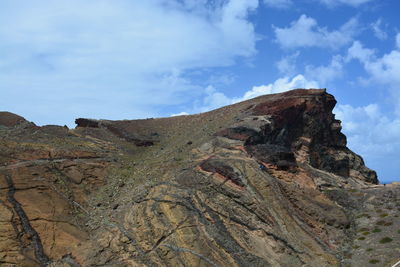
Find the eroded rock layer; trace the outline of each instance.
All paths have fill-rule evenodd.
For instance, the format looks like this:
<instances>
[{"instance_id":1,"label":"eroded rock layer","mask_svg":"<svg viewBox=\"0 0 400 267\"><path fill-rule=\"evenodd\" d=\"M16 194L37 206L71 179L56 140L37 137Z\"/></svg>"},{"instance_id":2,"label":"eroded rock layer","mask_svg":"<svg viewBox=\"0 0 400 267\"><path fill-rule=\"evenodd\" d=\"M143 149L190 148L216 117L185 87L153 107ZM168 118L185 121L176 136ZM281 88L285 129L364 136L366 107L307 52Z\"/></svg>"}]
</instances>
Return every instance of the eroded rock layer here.
<instances>
[{"instance_id":1,"label":"eroded rock layer","mask_svg":"<svg viewBox=\"0 0 400 267\"><path fill-rule=\"evenodd\" d=\"M366 223L358 214L371 208L371 197L377 200L387 197L388 191L396 202L399 189L395 186L384 188L378 184L376 173L365 166L362 158L346 148L346 138L341 132L340 123L331 112L337 101L324 90L299 90L264 96L202 114L159 119L112 121L77 119L77 129L71 130L57 126L38 127L20 117L1 113L0 192L0 263L6 266L337 266L341 265L368 266L370 258L359 257L361 247L357 234L358 226ZM383 250L398 246L400 240L391 237L392 243L386 244ZM387 213L392 222L386 226L399 225L394 213ZM391 262L396 259L388 254L381 261ZM352 260L353 253L358 262ZM369 219L375 222L372 214Z\"/></svg>"}]
</instances>

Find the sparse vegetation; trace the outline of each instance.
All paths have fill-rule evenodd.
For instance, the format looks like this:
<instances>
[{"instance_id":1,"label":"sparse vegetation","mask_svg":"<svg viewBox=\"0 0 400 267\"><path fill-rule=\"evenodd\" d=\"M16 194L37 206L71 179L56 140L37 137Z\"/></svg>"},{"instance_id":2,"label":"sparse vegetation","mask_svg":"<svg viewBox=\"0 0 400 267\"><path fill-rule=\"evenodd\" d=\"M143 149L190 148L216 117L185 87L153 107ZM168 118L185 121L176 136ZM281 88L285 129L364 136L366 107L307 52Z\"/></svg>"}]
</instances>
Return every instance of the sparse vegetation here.
<instances>
[{"instance_id":1,"label":"sparse vegetation","mask_svg":"<svg viewBox=\"0 0 400 267\"><path fill-rule=\"evenodd\" d=\"M380 262L380 261L376 259L372 259L368 261L370 262L368 263L375 264Z\"/></svg>"},{"instance_id":2,"label":"sparse vegetation","mask_svg":"<svg viewBox=\"0 0 400 267\"><path fill-rule=\"evenodd\" d=\"M373 248L370 248L366 249L367 252L369 252L373 251Z\"/></svg>"},{"instance_id":3,"label":"sparse vegetation","mask_svg":"<svg viewBox=\"0 0 400 267\"><path fill-rule=\"evenodd\" d=\"M365 213L359 215L355 218L360 218L365 217L369 218L371 216L369 214Z\"/></svg>"},{"instance_id":4,"label":"sparse vegetation","mask_svg":"<svg viewBox=\"0 0 400 267\"><path fill-rule=\"evenodd\" d=\"M347 253L344 255L346 259L351 259L352 258L352 254L351 253Z\"/></svg>"},{"instance_id":5,"label":"sparse vegetation","mask_svg":"<svg viewBox=\"0 0 400 267\"><path fill-rule=\"evenodd\" d=\"M393 241L394 240L389 237L385 237L383 238L379 241L381 244L389 243Z\"/></svg>"},{"instance_id":6,"label":"sparse vegetation","mask_svg":"<svg viewBox=\"0 0 400 267\"><path fill-rule=\"evenodd\" d=\"M361 234L365 235L369 235L371 233L368 231L366 231Z\"/></svg>"},{"instance_id":7,"label":"sparse vegetation","mask_svg":"<svg viewBox=\"0 0 400 267\"><path fill-rule=\"evenodd\" d=\"M378 228L374 228L376 229L372 230L373 233L378 233L382 231L382 230Z\"/></svg>"},{"instance_id":8,"label":"sparse vegetation","mask_svg":"<svg viewBox=\"0 0 400 267\"><path fill-rule=\"evenodd\" d=\"M363 236L358 238L360 240L365 240L365 237Z\"/></svg>"}]
</instances>

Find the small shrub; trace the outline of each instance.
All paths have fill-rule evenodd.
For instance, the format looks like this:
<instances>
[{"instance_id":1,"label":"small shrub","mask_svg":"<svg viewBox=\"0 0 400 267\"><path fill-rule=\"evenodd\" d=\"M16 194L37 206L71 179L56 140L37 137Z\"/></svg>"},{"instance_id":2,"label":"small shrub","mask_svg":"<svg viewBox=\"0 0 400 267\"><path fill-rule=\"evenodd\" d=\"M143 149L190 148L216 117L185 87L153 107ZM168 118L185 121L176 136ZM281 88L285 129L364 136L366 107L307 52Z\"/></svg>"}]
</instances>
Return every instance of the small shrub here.
<instances>
[{"instance_id":1,"label":"small shrub","mask_svg":"<svg viewBox=\"0 0 400 267\"><path fill-rule=\"evenodd\" d=\"M371 233L368 231L366 231L361 234L365 235L369 235Z\"/></svg>"},{"instance_id":2,"label":"small shrub","mask_svg":"<svg viewBox=\"0 0 400 267\"><path fill-rule=\"evenodd\" d=\"M382 218L387 217L389 215L386 213L378 215Z\"/></svg>"},{"instance_id":3,"label":"small shrub","mask_svg":"<svg viewBox=\"0 0 400 267\"><path fill-rule=\"evenodd\" d=\"M357 238L360 240L365 240L365 237L362 236L362 237Z\"/></svg>"},{"instance_id":4,"label":"small shrub","mask_svg":"<svg viewBox=\"0 0 400 267\"><path fill-rule=\"evenodd\" d=\"M354 244L353 249L357 249L361 247L357 245L355 245Z\"/></svg>"},{"instance_id":5,"label":"small shrub","mask_svg":"<svg viewBox=\"0 0 400 267\"><path fill-rule=\"evenodd\" d=\"M367 228L363 228L359 229L359 232L369 231L369 229Z\"/></svg>"},{"instance_id":6,"label":"small shrub","mask_svg":"<svg viewBox=\"0 0 400 267\"><path fill-rule=\"evenodd\" d=\"M368 261L370 262L368 263L375 264L380 262L380 261L376 259L372 259Z\"/></svg>"},{"instance_id":7,"label":"small shrub","mask_svg":"<svg viewBox=\"0 0 400 267\"><path fill-rule=\"evenodd\" d=\"M369 252L373 251L373 248L370 248L366 249L367 252Z\"/></svg>"},{"instance_id":8,"label":"small shrub","mask_svg":"<svg viewBox=\"0 0 400 267\"><path fill-rule=\"evenodd\" d=\"M384 225L386 222L382 220L379 221L375 224L380 225Z\"/></svg>"},{"instance_id":9,"label":"small shrub","mask_svg":"<svg viewBox=\"0 0 400 267\"><path fill-rule=\"evenodd\" d=\"M382 211L382 209L377 209L376 211L377 213L381 213Z\"/></svg>"},{"instance_id":10,"label":"small shrub","mask_svg":"<svg viewBox=\"0 0 400 267\"><path fill-rule=\"evenodd\" d=\"M393 222L387 222L383 225L385 226L389 226L393 224Z\"/></svg>"},{"instance_id":11,"label":"small shrub","mask_svg":"<svg viewBox=\"0 0 400 267\"><path fill-rule=\"evenodd\" d=\"M385 237L383 238L379 241L381 244L389 243L393 241L392 239L388 237Z\"/></svg>"},{"instance_id":12,"label":"small shrub","mask_svg":"<svg viewBox=\"0 0 400 267\"><path fill-rule=\"evenodd\" d=\"M397 233L400 234L400 230L397 230Z\"/></svg>"},{"instance_id":13,"label":"small shrub","mask_svg":"<svg viewBox=\"0 0 400 267\"><path fill-rule=\"evenodd\" d=\"M378 228L376 228L371 232L376 233L383 231L382 230Z\"/></svg>"}]
</instances>

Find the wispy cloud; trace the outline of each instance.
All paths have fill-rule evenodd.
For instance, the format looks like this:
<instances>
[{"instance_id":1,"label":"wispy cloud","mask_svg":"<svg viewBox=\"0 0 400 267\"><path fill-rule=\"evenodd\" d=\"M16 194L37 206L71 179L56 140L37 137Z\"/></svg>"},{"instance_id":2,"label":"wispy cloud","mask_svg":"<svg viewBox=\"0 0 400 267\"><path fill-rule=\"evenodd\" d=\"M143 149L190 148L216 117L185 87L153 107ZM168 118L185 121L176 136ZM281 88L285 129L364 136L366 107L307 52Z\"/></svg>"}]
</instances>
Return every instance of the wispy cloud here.
<instances>
[{"instance_id":1,"label":"wispy cloud","mask_svg":"<svg viewBox=\"0 0 400 267\"><path fill-rule=\"evenodd\" d=\"M315 0L329 7L333 7L341 5L347 5L355 7L357 7L366 3L376 1L374 0Z\"/></svg>"},{"instance_id":2,"label":"wispy cloud","mask_svg":"<svg viewBox=\"0 0 400 267\"><path fill-rule=\"evenodd\" d=\"M352 18L337 30L330 31L325 27L320 27L316 20L303 14L297 21L293 21L289 27L280 28L276 27L274 28L276 40L281 46L281 47L286 49L304 47L316 47L336 49L341 47L351 42L359 29L359 24L357 18Z\"/></svg>"},{"instance_id":3,"label":"wispy cloud","mask_svg":"<svg viewBox=\"0 0 400 267\"><path fill-rule=\"evenodd\" d=\"M297 60L300 54L299 50L294 53L283 57L276 63L276 65L280 73L289 76L291 76L295 74L297 69L296 67L297 63Z\"/></svg>"},{"instance_id":4,"label":"wispy cloud","mask_svg":"<svg viewBox=\"0 0 400 267\"><path fill-rule=\"evenodd\" d=\"M382 24L382 20L381 18L376 21L372 23L371 24L371 28L376 38L380 39L381 40L386 40L388 36L387 32L386 32L381 28L385 26L383 25Z\"/></svg>"},{"instance_id":5,"label":"wispy cloud","mask_svg":"<svg viewBox=\"0 0 400 267\"><path fill-rule=\"evenodd\" d=\"M312 65L306 65L306 76L308 77L316 80L325 87L327 87L327 84L334 80L338 78L343 74L343 70L345 62L345 60L342 56L338 55L334 56L333 56L329 64L329 65L314 66Z\"/></svg>"},{"instance_id":6,"label":"wispy cloud","mask_svg":"<svg viewBox=\"0 0 400 267\"><path fill-rule=\"evenodd\" d=\"M272 8L285 9L290 8L293 4L292 0L264 0L265 5Z\"/></svg>"},{"instance_id":7,"label":"wispy cloud","mask_svg":"<svg viewBox=\"0 0 400 267\"><path fill-rule=\"evenodd\" d=\"M229 66L235 63L236 59L241 57L248 58L255 54L256 35L252 23L247 20L248 13L258 7L258 0L202 1L154 0L144 1L112 0L97 1L91 0L85 1L69 0L30 2L18 0L0 2L0 24L8 27L0 27L0 89L2 96L0 103L3 108L27 115L28 111L23 107L30 106L30 110L35 109L36 115L43 119L39 123L53 122L58 123L67 120L64 110L70 110L69 121L75 116L90 116L114 118L154 115L161 106L171 105L186 101L190 97L199 93L200 88L185 77L186 71L198 68ZM11 99L19 99L20 106L10 106ZM55 108L50 112L44 106L52 103ZM114 108L118 102L118 111Z\"/></svg>"}]
</instances>

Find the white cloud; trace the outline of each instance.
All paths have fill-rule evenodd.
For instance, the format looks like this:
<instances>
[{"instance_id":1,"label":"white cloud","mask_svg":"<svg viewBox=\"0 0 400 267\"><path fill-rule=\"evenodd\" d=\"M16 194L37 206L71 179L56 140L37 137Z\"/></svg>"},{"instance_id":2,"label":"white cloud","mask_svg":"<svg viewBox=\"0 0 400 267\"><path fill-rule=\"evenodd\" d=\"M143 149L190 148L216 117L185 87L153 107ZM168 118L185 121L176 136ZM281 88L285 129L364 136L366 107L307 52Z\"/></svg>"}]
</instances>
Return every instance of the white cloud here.
<instances>
[{"instance_id":1,"label":"white cloud","mask_svg":"<svg viewBox=\"0 0 400 267\"><path fill-rule=\"evenodd\" d=\"M361 107L355 107L348 105L338 105L334 111L338 119L342 120L342 124L344 132L348 133L352 144L357 147L357 150L362 152L362 154L371 155L377 151L384 152L393 152L395 148L394 144L400 145L400 141L398 137L400 134L400 120L396 119L390 119L382 114L379 107L376 103Z\"/></svg>"},{"instance_id":2,"label":"white cloud","mask_svg":"<svg viewBox=\"0 0 400 267\"><path fill-rule=\"evenodd\" d=\"M368 72L372 75L372 78L382 84L395 85L397 86L400 85L400 51L393 50L389 53L384 55L380 58L378 58L374 61L364 62L364 66Z\"/></svg>"},{"instance_id":3,"label":"white cloud","mask_svg":"<svg viewBox=\"0 0 400 267\"><path fill-rule=\"evenodd\" d=\"M277 67L280 73L285 75L288 76L293 76L293 75L296 71L296 64L297 59L301 52L297 51L296 52L290 55L284 57L279 60L276 64Z\"/></svg>"},{"instance_id":4,"label":"white cloud","mask_svg":"<svg viewBox=\"0 0 400 267\"><path fill-rule=\"evenodd\" d=\"M392 50L391 52L380 57L376 55L375 51L364 47L359 41L355 41L348 51L348 60L353 59L358 59L363 65L365 69L370 76L370 79L381 84L392 86L400 87L400 51L396 50Z\"/></svg>"},{"instance_id":5,"label":"white cloud","mask_svg":"<svg viewBox=\"0 0 400 267\"><path fill-rule=\"evenodd\" d=\"M343 131L347 136L349 147L357 153L362 155L368 166L378 171L378 175L387 181L398 179L398 169L394 166L399 166L400 162L398 155L400 148L400 117L396 117L391 118L383 114L379 105L375 104L359 107L355 107L348 105L338 105L334 111L336 117L342 121Z\"/></svg>"},{"instance_id":6,"label":"white cloud","mask_svg":"<svg viewBox=\"0 0 400 267\"><path fill-rule=\"evenodd\" d=\"M381 173L386 180L394 180L399 178L393 175L398 175L396 167L391 166L399 166L400 160L397 154L400 149L400 94L398 89L400 86L400 51L395 49L381 56L374 50L365 47L357 40L348 50L347 60L356 59L361 63L368 75L367 82L376 84L386 92L388 96L385 109L389 109L389 112L383 113L380 106L376 104L372 104L364 107L354 107L347 105L340 105L335 109L339 119L343 120L343 130L348 136L349 146L357 152L363 155L372 167L378 169L378 174Z\"/></svg>"},{"instance_id":7,"label":"white cloud","mask_svg":"<svg viewBox=\"0 0 400 267\"><path fill-rule=\"evenodd\" d=\"M273 83L266 85L255 86L250 90L245 93L241 98L235 98L232 102L238 102L253 98L261 95L279 93L299 88L309 89L310 88L319 88L317 81L309 80L300 74L291 79L288 77L281 78L277 80Z\"/></svg>"},{"instance_id":8,"label":"white cloud","mask_svg":"<svg viewBox=\"0 0 400 267\"><path fill-rule=\"evenodd\" d=\"M307 65L306 68L306 76L312 79L316 80L321 84L325 86L326 86L326 84L334 80L339 77L343 74L343 70L344 60L341 56L337 55L333 56L331 61L329 65L325 66L320 66L316 67L312 65Z\"/></svg>"},{"instance_id":9,"label":"white cloud","mask_svg":"<svg viewBox=\"0 0 400 267\"><path fill-rule=\"evenodd\" d=\"M353 18L341 26L339 30L329 31L327 28L318 26L318 24L316 20L303 14L298 20L291 23L290 27L282 28L274 27L277 42L284 48L311 47L320 47L336 49L351 42L356 34L359 27L358 19Z\"/></svg>"},{"instance_id":10,"label":"white cloud","mask_svg":"<svg viewBox=\"0 0 400 267\"><path fill-rule=\"evenodd\" d=\"M370 61L371 57L374 56L375 52L371 49L365 48L363 46L359 41L355 41L352 45L348 50L347 61L351 60L352 59L357 59L361 61L362 62L366 62Z\"/></svg>"},{"instance_id":11,"label":"white cloud","mask_svg":"<svg viewBox=\"0 0 400 267\"><path fill-rule=\"evenodd\" d=\"M76 116L105 117L111 119L153 115L163 106L181 103L199 92L200 88L193 84L185 77L186 71L201 68L228 66L234 64L238 57L251 57L256 53L255 44L257 38L252 24L247 19L248 14L258 6L258 0L219 0L215 1L171 0L150 0L146 1L112 0L96 1L62 0L56 1L46 0L34 3L21 0L6 0L0 2L0 24L8 27L0 27L0 105L5 109L34 117L38 123L64 123ZM49 113L49 105L54 105L54 109Z\"/></svg>"},{"instance_id":12,"label":"white cloud","mask_svg":"<svg viewBox=\"0 0 400 267\"><path fill-rule=\"evenodd\" d=\"M388 36L388 35L382 28L382 21L380 17L377 21L371 24L371 28L376 38L377 38L381 40L386 40Z\"/></svg>"},{"instance_id":13,"label":"white cloud","mask_svg":"<svg viewBox=\"0 0 400 267\"><path fill-rule=\"evenodd\" d=\"M172 117L179 116L189 115L189 113L185 112L182 112L178 113L169 115Z\"/></svg>"},{"instance_id":14,"label":"white cloud","mask_svg":"<svg viewBox=\"0 0 400 267\"><path fill-rule=\"evenodd\" d=\"M293 4L292 0L264 0L264 3L269 7L275 8L284 9L291 7Z\"/></svg>"},{"instance_id":15,"label":"white cloud","mask_svg":"<svg viewBox=\"0 0 400 267\"><path fill-rule=\"evenodd\" d=\"M367 83L374 83L380 85L382 89L386 91L390 97L390 104L393 105L396 114L400 116L400 95L399 91L400 83L400 50L396 48L388 53L381 56L377 55L376 51L366 48L357 40L349 49L348 52L347 60L357 59L363 66L369 77L364 81Z\"/></svg>"},{"instance_id":16,"label":"white cloud","mask_svg":"<svg viewBox=\"0 0 400 267\"><path fill-rule=\"evenodd\" d=\"M374 1L375 0L316 0L323 4L327 5L329 7L334 7L340 5L348 5L356 7L366 3Z\"/></svg>"},{"instance_id":17,"label":"white cloud","mask_svg":"<svg viewBox=\"0 0 400 267\"><path fill-rule=\"evenodd\" d=\"M205 91L205 96L202 101L202 102L199 106L195 107L193 112L192 113L204 112L212 110L223 106L228 105L233 103L232 99L231 99L221 92L217 91L213 86L208 86Z\"/></svg>"}]
</instances>

